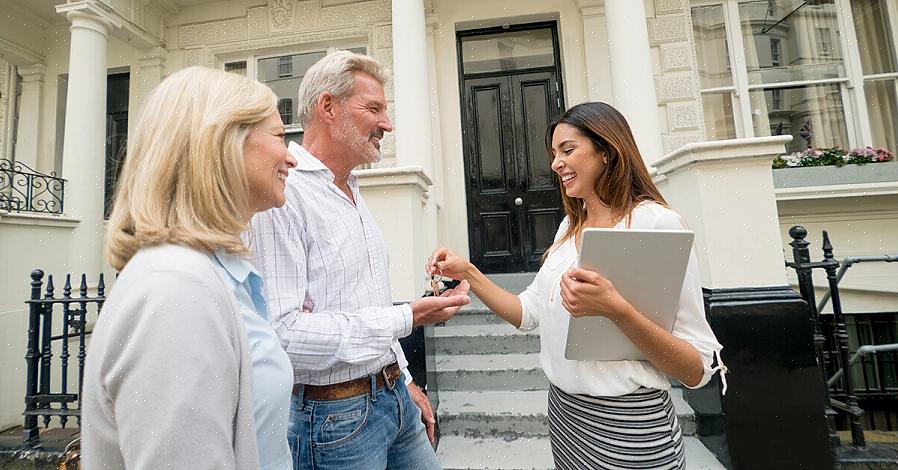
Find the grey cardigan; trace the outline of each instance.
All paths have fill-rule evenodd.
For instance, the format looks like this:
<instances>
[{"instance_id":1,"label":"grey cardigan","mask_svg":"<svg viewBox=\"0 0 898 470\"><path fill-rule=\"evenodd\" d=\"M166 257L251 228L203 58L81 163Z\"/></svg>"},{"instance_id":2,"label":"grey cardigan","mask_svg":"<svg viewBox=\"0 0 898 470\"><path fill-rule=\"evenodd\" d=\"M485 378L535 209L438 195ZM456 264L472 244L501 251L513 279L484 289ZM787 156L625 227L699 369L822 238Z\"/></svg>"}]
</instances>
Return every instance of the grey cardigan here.
<instances>
[{"instance_id":1,"label":"grey cardigan","mask_svg":"<svg viewBox=\"0 0 898 470\"><path fill-rule=\"evenodd\" d=\"M163 245L140 250L128 263L116 281L93 332L85 366L82 403L82 463L85 469L141 469L164 468L202 469L259 469L259 462L253 414L252 384L253 374L242 317L233 291L220 277L210 256L190 248L174 245Z\"/></svg>"}]
</instances>

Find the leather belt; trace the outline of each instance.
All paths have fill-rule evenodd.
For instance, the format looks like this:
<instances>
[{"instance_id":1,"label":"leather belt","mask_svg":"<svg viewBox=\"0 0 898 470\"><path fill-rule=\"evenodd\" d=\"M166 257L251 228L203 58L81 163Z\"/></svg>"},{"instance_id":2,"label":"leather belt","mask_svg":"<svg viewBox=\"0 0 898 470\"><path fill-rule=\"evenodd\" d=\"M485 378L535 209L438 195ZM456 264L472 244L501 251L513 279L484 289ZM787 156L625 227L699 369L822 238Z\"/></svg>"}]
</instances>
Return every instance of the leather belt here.
<instances>
[{"instance_id":1,"label":"leather belt","mask_svg":"<svg viewBox=\"0 0 898 470\"><path fill-rule=\"evenodd\" d=\"M371 392L371 376L364 377L330 385L311 385L295 384L292 393L297 396L301 387L303 388L303 399L323 401L339 400L366 394ZM376 374L376 386L378 390L386 386L392 389L402 373L397 363L394 362L386 367Z\"/></svg>"}]
</instances>

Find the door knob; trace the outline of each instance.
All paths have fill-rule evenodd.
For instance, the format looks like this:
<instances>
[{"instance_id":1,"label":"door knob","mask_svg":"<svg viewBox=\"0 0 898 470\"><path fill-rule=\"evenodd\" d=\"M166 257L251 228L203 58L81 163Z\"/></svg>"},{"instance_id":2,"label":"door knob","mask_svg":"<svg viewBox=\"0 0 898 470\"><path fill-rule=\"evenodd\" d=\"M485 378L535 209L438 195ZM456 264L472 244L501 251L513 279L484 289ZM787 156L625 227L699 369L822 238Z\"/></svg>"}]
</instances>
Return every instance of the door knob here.
<instances>
[{"instance_id":1,"label":"door knob","mask_svg":"<svg viewBox=\"0 0 898 470\"><path fill-rule=\"evenodd\" d=\"M514 201L515 205L520 206L523 204L523 199L519 197L516 197Z\"/></svg>"}]
</instances>

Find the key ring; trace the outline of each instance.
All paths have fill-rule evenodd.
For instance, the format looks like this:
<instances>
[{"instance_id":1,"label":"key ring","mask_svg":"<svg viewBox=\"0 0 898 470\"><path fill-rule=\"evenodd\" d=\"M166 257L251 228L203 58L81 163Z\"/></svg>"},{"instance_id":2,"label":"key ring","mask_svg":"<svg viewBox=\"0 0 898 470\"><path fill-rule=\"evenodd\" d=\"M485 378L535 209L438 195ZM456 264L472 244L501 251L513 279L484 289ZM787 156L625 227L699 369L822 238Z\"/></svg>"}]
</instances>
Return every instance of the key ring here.
<instances>
[{"instance_id":1,"label":"key ring","mask_svg":"<svg viewBox=\"0 0 898 470\"><path fill-rule=\"evenodd\" d=\"M440 296L440 288L439 284L443 278L442 273L442 269L438 268L439 272L434 274L430 276L430 285L432 292L432 296Z\"/></svg>"}]
</instances>

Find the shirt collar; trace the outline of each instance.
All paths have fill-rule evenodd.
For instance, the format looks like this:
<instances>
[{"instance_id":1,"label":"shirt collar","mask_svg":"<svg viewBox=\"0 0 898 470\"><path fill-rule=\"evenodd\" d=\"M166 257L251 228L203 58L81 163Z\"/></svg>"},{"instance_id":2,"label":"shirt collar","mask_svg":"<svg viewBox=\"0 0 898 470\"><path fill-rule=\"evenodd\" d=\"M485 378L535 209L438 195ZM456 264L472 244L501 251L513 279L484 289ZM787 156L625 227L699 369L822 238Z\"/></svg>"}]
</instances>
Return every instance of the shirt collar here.
<instances>
[{"instance_id":1,"label":"shirt collar","mask_svg":"<svg viewBox=\"0 0 898 470\"><path fill-rule=\"evenodd\" d=\"M261 278L260 274L250 262L240 256L228 253L222 250L216 250L214 255L220 264L233 279L238 283L243 284L252 275Z\"/></svg>"},{"instance_id":2,"label":"shirt collar","mask_svg":"<svg viewBox=\"0 0 898 470\"><path fill-rule=\"evenodd\" d=\"M312 172L317 172L319 171L326 172L332 182L334 175L328 167L323 164L320 160L303 147L295 142L289 142L288 149L297 160L297 164L293 171ZM351 172L347 179L351 187L357 187L357 176Z\"/></svg>"}]
</instances>

